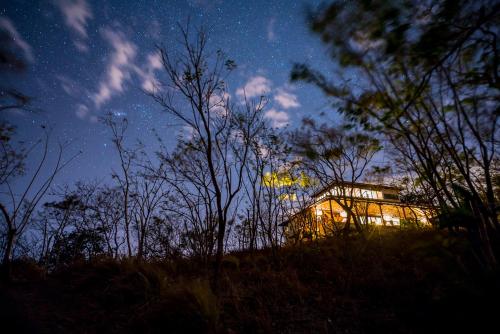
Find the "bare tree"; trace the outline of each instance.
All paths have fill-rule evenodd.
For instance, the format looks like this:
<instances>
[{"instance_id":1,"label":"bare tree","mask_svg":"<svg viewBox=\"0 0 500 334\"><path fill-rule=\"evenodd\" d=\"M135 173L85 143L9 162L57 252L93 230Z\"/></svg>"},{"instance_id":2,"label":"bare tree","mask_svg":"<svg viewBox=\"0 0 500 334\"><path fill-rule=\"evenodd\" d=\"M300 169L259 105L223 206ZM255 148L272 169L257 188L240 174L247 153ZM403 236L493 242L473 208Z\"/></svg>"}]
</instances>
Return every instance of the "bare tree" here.
<instances>
[{"instance_id":1,"label":"bare tree","mask_svg":"<svg viewBox=\"0 0 500 334\"><path fill-rule=\"evenodd\" d=\"M347 214L346 224L344 229L348 232L351 220L359 232L363 231L360 219L363 209L355 205L354 197L358 196L354 183L361 181L369 167L374 156L381 148L377 140L356 129L348 129L341 127L331 127L325 124L319 126L312 120L306 119L303 124L303 128L295 132L292 139L296 153L302 157L302 162L308 171L313 174L323 188L330 187L331 199L341 206Z\"/></svg>"},{"instance_id":2,"label":"bare tree","mask_svg":"<svg viewBox=\"0 0 500 334\"><path fill-rule=\"evenodd\" d=\"M133 203L133 209L132 214L135 225L135 229L137 233L137 259L142 260L148 248L149 235L151 227L156 218L158 222L159 210L163 205L168 195L164 188L165 183L166 183L164 178L159 178L154 175L150 175L139 171L134 177L131 199Z\"/></svg>"},{"instance_id":3,"label":"bare tree","mask_svg":"<svg viewBox=\"0 0 500 334\"><path fill-rule=\"evenodd\" d=\"M180 232L177 225L175 223L167 213L168 212L162 210L163 214L158 216L155 215L148 234L147 253L149 257L153 259L157 258L162 259L173 259L181 257L184 255L181 241Z\"/></svg>"},{"instance_id":4,"label":"bare tree","mask_svg":"<svg viewBox=\"0 0 500 334\"><path fill-rule=\"evenodd\" d=\"M24 164L26 155L30 153L23 147L15 147L11 140L15 134L15 127L7 123L2 122L0 125L0 143L1 147L0 154L0 185L5 184L10 179L16 176L24 174ZM34 149L34 145L30 150L30 151Z\"/></svg>"},{"instance_id":5,"label":"bare tree","mask_svg":"<svg viewBox=\"0 0 500 334\"><path fill-rule=\"evenodd\" d=\"M123 205L123 194L122 189L118 187L102 186L97 190L90 207L92 211L92 215L96 225L103 233L104 238L106 242L108 255L117 258L123 254L122 247L126 242L126 238L124 235L124 227L123 218L124 214Z\"/></svg>"},{"instance_id":6,"label":"bare tree","mask_svg":"<svg viewBox=\"0 0 500 334\"><path fill-rule=\"evenodd\" d=\"M207 263L213 255L216 241L217 229L215 194L211 186L211 180L204 153L194 142L186 142L180 139L175 150L169 154L164 147L159 156L163 166L159 169L160 173L159 177L163 178L169 186L170 192L167 205L165 209L171 220L176 221L180 230L184 244L191 255Z\"/></svg>"},{"instance_id":7,"label":"bare tree","mask_svg":"<svg viewBox=\"0 0 500 334\"><path fill-rule=\"evenodd\" d=\"M118 154L120 163L120 172L112 170L112 178L116 180L122 192L124 225L128 257L132 257L131 222L131 218L130 214L131 210L130 203L131 205L131 193L133 166L137 157L137 149L130 149L125 146L125 136L128 126L128 121L125 117L120 120L115 119L112 114L108 114L105 118L102 119L103 123L108 126L112 134L112 141Z\"/></svg>"},{"instance_id":8,"label":"bare tree","mask_svg":"<svg viewBox=\"0 0 500 334\"><path fill-rule=\"evenodd\" d=\"M162 65L169 80L150 94L164 109L192 133L193 149L203 153L210 179L210 189L213 193L216 207L215 216L217 223L217 244L214 282L217 282L224 249L226 229L236 197L242 187L244 168L249 156L251 139L259 132L259 122L265 101L261 99L257 104L246 102L245 107L238 109L230 101L224 78L235 68L234 62L226 57L220 50L212 54L207 46L208 37L205 31L201 30L196 31L194 36L189 32L189 24L185 29L181 28L181 52L175 53L160 47L159 51L162 58Z\"/></svg>"},{"instance_id":9,"label":"bare tree","mask_svg":"<svg viewBox=\"0 0 500 334\"><path fill-rule=\"evenodd\" d=\"M42 174L46 171L48 154L50 142L50 131L44 128L44 137L35 144L28 152L32 151L36 148L41 148L42 156L31 175L29 175L27 184L22 190L20 194L15 193L11 184L12 182L11 178L5 179L2 186L6 191L7 199L0 203L0 209L2 213L5 226L5 247L3 250L3 266L5 278L9 278L10 274L10 266L13 249L15 245L16 239L22 235L31 221L32 214L49 189L56 175L75 158L81 153L78 153L66 160L63 160L63 154L64 146L59 143L55 164L45 178ZM10 174L11 177L17 173L14 172Z\"/></svg>"},{"instance_id":10,"label":"bare tree","mask_svg":"<svg viewBox=\"0 0 500 334\"><path fill-rule=\"evenodd\" d=\"M76 211L86 210L83 204L75 193L69 191L68 187L62 190L63 194L57 194L62 197L60 201L55 201L44 203L42 211L38 215L32 228L39 237L39 247L38 262L47 269L52 265L57 265L57 263L48 264L53 256L54 245L58 243L64 236L68 228L72 228L76 225L74 221Z\"/></svg>"},{"instance_id":11,"label":"bare tree","mask_svg":"<svg viewBox=\"0 0 500 334\"><path fill-rule=\"evenodd\" d=\"M126 243L126 238L124 234L123 207L122 190L118 187L111 187L107 185L101 185L97 182L77 182L75 186L71 188L67 186L52 191L51 195L56 196L57 200L45 203L43 209L39 214L33 229L38 240L38 253L39 262L49 270L59 266L60 260L71 261L71 256L67 252L66 246L74 247L75 256L79 256L78 252L85 246L85 242L89 243L96 252L100 247L93 247L98 244L104 245L103 251L99 254L87 253L85 257L93 257L99 255L104 255L116 258L128 252L123 247ZM82 237L80 245L66 245L65 242L72 242ZM145 205L145 211L149 205ZM148 237L146 232L144 237Z\"/></svg>"},{"instance_id":12,"label":"bare tree","mask_svg":"<svg viewBox=\"0 0 500 334\"><path fill-rule=\"evenodd\" d=\"M270 127L257 138L252 146L252 155L246 167L245 193L247 198L246 213L240 231L251 251L259 247L270 247L274 255L283 242L283 226L290 217L297 210L297 206L300 202L299 196L304 193L308 184L308 178L298 170L298 166L291 153L291 149L286 142L284 133Z\"/></svg>"}]
</instances>

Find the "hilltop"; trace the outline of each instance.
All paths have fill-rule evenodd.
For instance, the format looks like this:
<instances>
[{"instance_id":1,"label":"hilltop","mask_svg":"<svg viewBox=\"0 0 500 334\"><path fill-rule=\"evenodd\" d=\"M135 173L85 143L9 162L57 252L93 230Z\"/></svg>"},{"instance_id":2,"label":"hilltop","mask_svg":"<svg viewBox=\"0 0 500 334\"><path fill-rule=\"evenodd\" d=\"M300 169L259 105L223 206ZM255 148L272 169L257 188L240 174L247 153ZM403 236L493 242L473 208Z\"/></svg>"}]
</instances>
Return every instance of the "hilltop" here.
<instances>
[{"instance_id":1,"label":"hilltop","mask_svg":"<svg viewBox=\"0 0 500 334\"><path fill-rule=\"evenodd\" d=\"M131 260L117 261L103 258L89 263L76 263L46 275L34 264L18 262L14 269L15 282L9 287L2 287L2 320L11 324L13 332L48 333L130 332L153 333L199 333L208 332L231 333L353 333L386 332L394 333L478 331L493 323L497 309L490 306L500 298L499 274L480 271L467 240L432 230L396 231L377 230L366 236L338 237L281 249L274 257L269 249L251 253L237 252L224 257L224 273L218 298L209 285L209 272L197 261L185 259L138 263Z\"/></svg>"}]
</instances>

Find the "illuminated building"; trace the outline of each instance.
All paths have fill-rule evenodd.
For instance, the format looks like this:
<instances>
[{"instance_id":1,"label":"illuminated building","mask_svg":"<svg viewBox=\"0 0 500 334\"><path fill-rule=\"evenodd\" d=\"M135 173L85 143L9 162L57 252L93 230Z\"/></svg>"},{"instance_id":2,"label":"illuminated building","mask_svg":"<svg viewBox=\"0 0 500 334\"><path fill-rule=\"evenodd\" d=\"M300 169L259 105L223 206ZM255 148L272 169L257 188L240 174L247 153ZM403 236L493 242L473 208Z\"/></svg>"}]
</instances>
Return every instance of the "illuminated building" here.
<instances>
[{"instance_id":1,"label":"illuminated building","mask_svg":"<svg viewBox=\"0 0 500 334\"><path fill-rule=\"evenodd\" d=\"M345 228L349 219L350 226L354 224L355 218L360 226L372 225L387 226L399 226L411 224L417 226L430 225L430 220L436 213L432 206L405 203L400 200L399 191L397 187L364 183L349 183L333 184L312 195L313 203L293 216L283 224L287 239L294 239L315 238L333 234Z\"/></svg>"}]
</instances>

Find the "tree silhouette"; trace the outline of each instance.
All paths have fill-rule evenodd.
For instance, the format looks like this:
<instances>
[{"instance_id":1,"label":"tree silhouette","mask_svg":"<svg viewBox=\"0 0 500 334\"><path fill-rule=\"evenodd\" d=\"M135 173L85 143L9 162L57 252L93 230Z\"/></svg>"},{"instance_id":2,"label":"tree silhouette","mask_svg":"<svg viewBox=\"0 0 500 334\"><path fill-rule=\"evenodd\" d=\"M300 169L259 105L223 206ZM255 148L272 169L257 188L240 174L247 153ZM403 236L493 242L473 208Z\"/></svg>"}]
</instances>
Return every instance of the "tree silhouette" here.
<instances>
[{"instance_id":1,"label":"tree silhouette","mask_svg":"<svg viewBox=\"0 0 500 334\"><path fill-rule=\"evenodd\" d=\"M207 46L208 38L207 32L201 29L191 33L189 23L186 28L181 28L180 52L176 52L160 47L159 51L162 59L163 68L168 80L159 87L155 88L150 94L163 108L169 114L182 124L189 133L187 140L181 141L180 148L201 153L210 182L206 189L201 189L202 193L208 190L213 198L215 206L214 218L217 223L215 277L214 281L217 285L225 246L226 228L231 219L238 194L242 188L245 166L249 158L253 139L263 126L262 113L265 103L263 97L255 103L246 100L243 107L236 106L230 99L227 90L225 79L236 66L221 50L212 53Z\"/></svg>"},{"instance_id":2,"label":"tree silhouette","mask_svg":"<svg viewBox=\"0 0 500 334\"><path fill-rule=\"evenodd\" d=\"M41 150L41 157L39 161L27 175L27 185L21 188L20 193L15 193L11 184L14 176L23 175L25 171L19 171L10 173L10 177L5 179L1 185L7 196L0 204L5 230L5 242L3 252L3 259L2 263L4 278L9 279L12 255L16 240L20 238L32 221L32 216L38 205L50 188L53 181L58 173L80 154L80 152L67 159L63 158L64 145L59 143L56 158L55 164L49 169L47 160L50 143L50 131L44 128L44 137L33 145L27 152L36 152L36 148ZM43 172L48 168L48 176L43 176ZM16 166L22 166L21 163Z\"/></svg>"},{"instance_id":3,"label":"tree silhouette","mask_svg":"<svg viewBox=\"0 0 500 334\"><path fill-rule=\"evenodd\" d=\"M498 173L498 110L499 88L498 35L500 16L500 3L493 1L401 1L368 1L336 2L311 14L311 27L328 47L338 75L331 78L306 64L295 64L291 79L310 82L321 88L331 99L338 111L372 132L382 136L402 171L406 172L423 184L442 210L460 207L459 201L453 189L454 183L464 187L474 198L474 215L482 239L480 252L487 265L494 265L496 260L491 247L492 238L497 239L500 228L497 216L498 200L495 196L493 180Z\"/></svg>"}]
</instances>

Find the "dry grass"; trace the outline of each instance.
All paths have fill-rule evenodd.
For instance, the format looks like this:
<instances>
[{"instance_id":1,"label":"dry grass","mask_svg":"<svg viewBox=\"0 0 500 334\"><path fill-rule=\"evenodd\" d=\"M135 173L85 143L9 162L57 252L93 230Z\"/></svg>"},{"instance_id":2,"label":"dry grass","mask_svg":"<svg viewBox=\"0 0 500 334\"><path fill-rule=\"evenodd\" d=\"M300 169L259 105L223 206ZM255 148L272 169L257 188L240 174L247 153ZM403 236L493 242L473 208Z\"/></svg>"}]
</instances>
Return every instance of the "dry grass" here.
<instances>
[{"instance_id":1,"label":"dry grass","mask_svg":"<svg viewBox=\"0 0 500 334\"><path fill-rule=\"evenodd\" d=\"M209 276L200 264L190 261L142 263L101 259L91 264L86 263L76 264L46 277L38 276L34 268L24 270L23 280L8 289L4 289L10 309L16 304L16 316L25 320L27 331L88 333L96 332L187 333L338 333L390 332L394 333L479 331L480 327L493 322L495 309L489 307L489 302L498 300L500 290L497 273L483 274L475 265L474 257L467 242L435 231L384 231L376 230L364 238L356 237L336 238L282 249L274 259L270 251L264 250L252 254L234 253L225 257L221 292L217 298L209 285ZM18 274L24 268L21 264L17 269Z\"/></svg>"}]
</instances>

